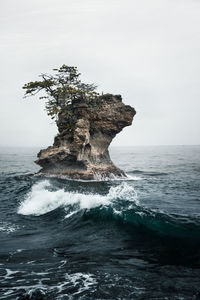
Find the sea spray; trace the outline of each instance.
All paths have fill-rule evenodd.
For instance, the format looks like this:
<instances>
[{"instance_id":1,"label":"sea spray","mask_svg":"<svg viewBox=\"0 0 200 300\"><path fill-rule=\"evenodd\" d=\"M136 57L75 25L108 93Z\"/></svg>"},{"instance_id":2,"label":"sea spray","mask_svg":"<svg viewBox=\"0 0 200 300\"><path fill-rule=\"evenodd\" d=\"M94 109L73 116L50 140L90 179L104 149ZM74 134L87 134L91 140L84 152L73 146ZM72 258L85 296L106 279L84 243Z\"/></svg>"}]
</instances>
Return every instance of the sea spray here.
<instances>
[{"instance_id":1,"label":"sea spray","mask_svg":"<svg viewBox=\"0 0 200 300\"><path fill-rule=\"evenodd\" d=\"M34 184L29 192L18 208L18 214L38 216L46 214L59 208L63 208L65 212L65 216L64 219L68 219L81 211L79 218L85 214L85 217L98 221L99 220L113 220L128 224L134 228L141 228L146 231L154 232L156 235L190 240L199 241L198 234L200 226L198 219L194 219L185 221L177 215L168 214L163 211L150 209L146 207L141 203L139 201L137 193L132 185L127 181L111 187L106 195L86 192L84 193L76 190L72 191L68 191L63 188L55 190L55 186L47 180L43 180Z\"/></svg>"},{"instance_id":2,"label":"sea spray","mask_svg":"<svg viewBox=\"0 0 200 300\"><path fill-rule=\"evenodd\" d=\"M118 199L132 201L138 204L138 200L137 195L133 187L124 182L114 187L111 187L107 195L103 195L90 193L81 193L77 191L70 192L63 189L61 189L54 191L50 190L51 186L50 182L47 180L43 180L33 185L31 190L26 197L24 201L22 201L18 210L18 213L24 215L33 215L37 216L45 214L56 209L61 206L65 207L69 206L73 206L77 209L77 205L79 209L89 209L100 206L107 206L112 204L112 202Z\"/></svg>"}]
</instances>

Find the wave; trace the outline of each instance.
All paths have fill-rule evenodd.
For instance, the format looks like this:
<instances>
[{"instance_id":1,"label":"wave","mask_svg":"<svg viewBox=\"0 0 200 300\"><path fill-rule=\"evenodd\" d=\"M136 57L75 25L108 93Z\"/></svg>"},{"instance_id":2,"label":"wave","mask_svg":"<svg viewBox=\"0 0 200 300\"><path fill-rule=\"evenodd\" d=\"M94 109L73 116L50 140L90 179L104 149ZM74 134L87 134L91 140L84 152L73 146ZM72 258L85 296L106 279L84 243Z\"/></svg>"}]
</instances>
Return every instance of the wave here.
<instances>
[{"instance_id":1,"label":"wave","mask_svg":"<svg viewBox=\"0 0 200 300\"><path fill-rule=\"evenodd\" d=\"M98 222L102 220L105 222L105 220L112 220L117 222L120 224L129 226L133 229L139 230L145 233L149 234L154 234L160 237L176 239L178 241L188 241L200 244L200 217L192 218L188 216L183 216L175 214L168 214L164 212L157 210L148 209L144 207L135 205L130 205L125 207L120 210L115 207L103 207L99 209L97 208L92 209L89 211L85 212L85 218L88 218L94 220L94 222Z\"/></svg>"},{"instance_id":2,"label":"wave","mask_svg":"<svg viewBox=\"0 0 200 300\"><path fill-rule=\"evenodd\" d=\"M165 176L170 174L166 172L164 172L150 171L135 170L127 172L130 174L139 174L147 176Z\"/></svg>"},{"instance_id":3,"label":"wave","mask_svg":"<svg viewBox=\"0 0 200 300\"><path fill-rule=\"evenodd\" d=\"M82 218L88 218L96 222L100 220L111 220L116 221L122 224L130 225L132 228L139 229L153 233L159 236L197 241L200 242L200 238L199 234L200 230L200 218L191 218L188 216L184 216L173 214L168 214L164 212L143 207L139 201L137 193L132 185L127 182L123 182L116 186L112 186L107 194L105 195L90 193L82 193L78 191L66 191L63 189L54 190L52 185L48 180L44 180L33 185L31 190L24 201L22 201L17 212L23 215L29 215L40 216L56 210L56 209L60 208L64 209L65 215L64 221L65 220L70 218L75 219L75 214L79 222L81 222Z\"/></svg>"},{"instance_id":4,"label":"wave","mask_svg":"<svg viewBox=\"0 0 200 300\"><path fill-rule=\"evenodd\" d=\"M136 193L133 187L124 182L116 187L111 187L107 195L93 194L89 193L71 192L60 189L56 191L52 191L50 182L47 179L38 183L34 184L30 192L24 201L22 201L18 210L18 213L24 215L33 215L37 216L45 214L54 210L60 207L66 207L71 206L77 209L89 209L100 206L107 206L111 204L113 200L120 198L124 198L125 199L129 198L136 202L138 201Z\"/></svg>"}]
</instances>

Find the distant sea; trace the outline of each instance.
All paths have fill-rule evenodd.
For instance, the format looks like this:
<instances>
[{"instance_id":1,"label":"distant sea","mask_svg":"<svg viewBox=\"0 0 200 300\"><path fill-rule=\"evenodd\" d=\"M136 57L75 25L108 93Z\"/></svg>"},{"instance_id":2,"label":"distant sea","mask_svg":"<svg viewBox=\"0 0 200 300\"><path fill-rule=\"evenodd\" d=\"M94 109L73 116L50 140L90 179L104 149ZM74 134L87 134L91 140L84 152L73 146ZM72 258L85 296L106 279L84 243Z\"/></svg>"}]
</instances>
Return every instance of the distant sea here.
<instances>
[{"instance_id":1,"label":"distant sea","mask_svg":"<svg viewBox=\"0 0 200 300\"><path fill-rule=\"evenodd\" d=\"M13 300L33 299L37 300L48 299L58 300L73 299L184 299L200 299L200 146L170 146L138 147L111 148L110 153L115 164L126 172L128 177L120 180L115 179L102 181L80 181L30 176L40 169L34 163L39 148L0 148L0 299Z\"/></svg>"}]
</instances>

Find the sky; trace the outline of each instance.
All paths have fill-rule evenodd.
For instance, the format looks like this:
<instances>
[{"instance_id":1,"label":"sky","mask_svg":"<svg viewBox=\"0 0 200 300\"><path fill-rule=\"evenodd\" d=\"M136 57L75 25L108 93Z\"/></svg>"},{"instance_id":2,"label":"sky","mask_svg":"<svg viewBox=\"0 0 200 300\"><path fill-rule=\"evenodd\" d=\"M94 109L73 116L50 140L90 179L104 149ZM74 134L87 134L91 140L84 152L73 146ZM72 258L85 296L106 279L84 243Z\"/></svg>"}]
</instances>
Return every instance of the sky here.
<instances>
[{"instance_id":1,"label":"sky","mask_svg":"<svg viewBox=\"0 0 200 300\"><path fill-rule=\"evenodd\" d=\"M38 80L39 73L51 73L52 69L64 64L78 67L84 82L97 84L99 92L121 94L124 103L133 106L137 112L132 125L124 129L112 142L112 146L157 145L193 145L200 144L200 0L42 0L0 0L0 56L1 60L0 69L0 146L31 146L44 147L51 145L57 132L56 125L47 115L44 109L44 102L37 97L24 99L22 87L26 82Z\"/></svg>"}]
</instances>

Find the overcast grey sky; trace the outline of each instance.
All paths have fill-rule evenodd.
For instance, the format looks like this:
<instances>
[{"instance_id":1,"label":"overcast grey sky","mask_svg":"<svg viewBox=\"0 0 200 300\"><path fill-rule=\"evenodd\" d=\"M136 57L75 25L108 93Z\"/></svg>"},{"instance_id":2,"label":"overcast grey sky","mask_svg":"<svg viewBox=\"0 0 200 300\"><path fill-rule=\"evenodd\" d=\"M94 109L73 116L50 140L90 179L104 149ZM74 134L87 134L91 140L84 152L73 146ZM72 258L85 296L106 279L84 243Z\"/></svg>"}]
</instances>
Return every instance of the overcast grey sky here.
<instances>
[{"instance_id":1,"label":"overcast grey sky","mask_svg":"<svg viewBox=\"0 0 200 300\"><path fill-rule=\"evenodd\" d=\"M32 98L24 100L22 87L24 83L38 79L38 75L43 72L51 72L52 68L59 67L63 64L77 66L82 75L82 79L89 83L96 83L99 87L99 91L121 94L125 103L135 107L137 114L131 127L127 127L116 138L112 145L200 144L200 1L188 0L39 0L0 0L0 38L1 42L0 53L1 62L0 85L0 146L47 146L51 144L56 133L56 127L46 114L43 108L42 100Z\"/></svg>"}]
</instances>

